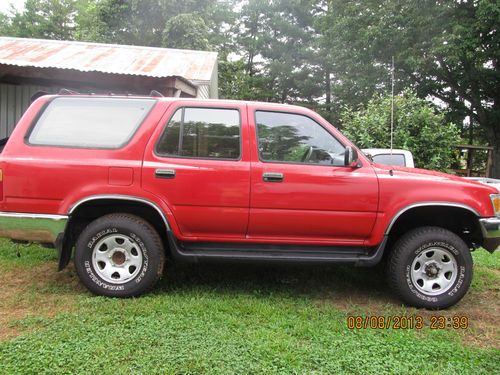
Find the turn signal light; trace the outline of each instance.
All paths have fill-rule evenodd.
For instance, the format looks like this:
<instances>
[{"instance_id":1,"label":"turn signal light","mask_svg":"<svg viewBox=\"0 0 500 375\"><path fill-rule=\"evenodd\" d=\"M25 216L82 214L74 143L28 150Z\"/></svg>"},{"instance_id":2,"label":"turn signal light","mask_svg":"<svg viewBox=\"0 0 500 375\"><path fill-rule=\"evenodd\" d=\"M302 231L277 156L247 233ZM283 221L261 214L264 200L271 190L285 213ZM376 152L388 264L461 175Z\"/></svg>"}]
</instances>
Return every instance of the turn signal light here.
<instances>
[{"instance_id":1,"label":"turn signal light","mask_svg":"<svg viewBox=\"0 0 500 375\"><path fill-rule=\"evenodd\" d=\"M500 214L500 194L491 194L490 197L494 211L495 216L499 216Z\"/></svg>"}]
</instances>

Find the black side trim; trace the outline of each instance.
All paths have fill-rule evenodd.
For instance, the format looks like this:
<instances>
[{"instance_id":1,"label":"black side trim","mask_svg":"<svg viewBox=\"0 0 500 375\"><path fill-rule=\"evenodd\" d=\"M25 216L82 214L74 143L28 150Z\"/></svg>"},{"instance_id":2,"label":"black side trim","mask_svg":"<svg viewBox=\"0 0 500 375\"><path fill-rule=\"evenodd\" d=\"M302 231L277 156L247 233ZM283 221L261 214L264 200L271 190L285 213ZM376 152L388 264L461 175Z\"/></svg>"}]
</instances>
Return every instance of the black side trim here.
<instances>
[{"instance_id":1,"label":"black side trim","mask_svg":"<svg viewBox=\"0 0 500 375\"><path fill-rule=\"evenodd\" d=\"M374 266L381 260L387 240L387 236L378 247L371 248L355 247L298 246L287 245L281 246L263 244L257 245L218 243L193 243L177 241L172 231L167 231L168 239L172 256L176 261L183 262L220 261L268 262L313 263L350 263L359 266Z\"/></svg>"},{"instance_id":2,"label":"black side trim","mask_svg":"<svg viewBox=\"0 0 500 375\"><path fill-rule=\"evenodd\" d=\"M361 267L369 267L377 265L381 260L383 256L388 239L388 235L385 235L382 242L380 244L375 250L371 256L368 256L360 257L355 264L356 266Z\"/></svg>"}]
</instances>

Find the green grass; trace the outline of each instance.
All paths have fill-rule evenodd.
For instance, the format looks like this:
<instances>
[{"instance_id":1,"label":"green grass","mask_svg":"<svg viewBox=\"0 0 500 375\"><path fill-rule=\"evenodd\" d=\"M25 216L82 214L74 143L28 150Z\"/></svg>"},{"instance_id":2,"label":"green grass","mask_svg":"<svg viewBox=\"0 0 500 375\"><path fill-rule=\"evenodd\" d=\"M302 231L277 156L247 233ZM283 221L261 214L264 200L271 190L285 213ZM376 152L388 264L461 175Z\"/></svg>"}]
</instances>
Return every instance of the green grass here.
<instances>
[{"instance_id":1,"label":"green grass","mask_svg":"<svg viewBox=\"0 0 500 375\"><path fill-rule=\"evenodd\" d=\"M378 270L346 267L289 267L217 265L183 267L168 267L165 277L153 292L141 298L122 300L92 296L82 288L49 279L46 283L38 283L34 291L25 290L20 295L39 303L61 292L74 297L75 305L69 312L61 305L61 311L51 318L34 313L24 318L12 320L9 324L20 332L19 336L0 342L0 373L151 374L155 373L168 374L263 374L276 373L321 374L344 373L371 374L397 373L434 374L488 374L498 372L500 353L499 347L466 345L461 333L450 330L435 331L425 327L420 330L349 330L346 325L347 315L351 313L412 315L429 313L403 307L388 293ZM55 265L55 251L33 246L21 248L22 258L15 257L15 248L2 241L0 245L0 268L29 273L46 264ZM499 290L500 253L491 255L483 251L475 253L476 276L469 298L473 299ZM65 278L74 278L74 270L65 270ZM464 310L457 309L446 312L452 315Z\"/></svg>"},{"instance_id":2,"label":"green grass","mask_svg":"<svg viewBox=\"0 0 500 375\"><path fill-rule=\"evenodd\" d=\"M10 271L19 268L25 268L25 269L56 260L55 250L31 244L18 244L4 239L0 239L0 263L2 272Z\"/></svg>"}]
</instances>

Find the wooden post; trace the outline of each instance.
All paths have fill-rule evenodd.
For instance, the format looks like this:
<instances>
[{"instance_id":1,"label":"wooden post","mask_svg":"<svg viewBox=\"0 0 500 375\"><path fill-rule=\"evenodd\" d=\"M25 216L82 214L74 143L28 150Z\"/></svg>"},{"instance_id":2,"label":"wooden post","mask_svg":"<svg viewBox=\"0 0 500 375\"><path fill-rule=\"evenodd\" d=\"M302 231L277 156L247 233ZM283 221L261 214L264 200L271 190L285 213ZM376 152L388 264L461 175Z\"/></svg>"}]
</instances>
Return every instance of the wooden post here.
<instances>
[{"instance_id":1,"label":"wooden post","mask_svg":"<svg viewBox=\"0 0 500 375\"><path fill-rule=\"evenodd\" d=\"M492 150L488 150L488 154L485 175L486 173L486 177L491 177L491 172L493 161L493 154Z\"/></svg>"}]
</instances>

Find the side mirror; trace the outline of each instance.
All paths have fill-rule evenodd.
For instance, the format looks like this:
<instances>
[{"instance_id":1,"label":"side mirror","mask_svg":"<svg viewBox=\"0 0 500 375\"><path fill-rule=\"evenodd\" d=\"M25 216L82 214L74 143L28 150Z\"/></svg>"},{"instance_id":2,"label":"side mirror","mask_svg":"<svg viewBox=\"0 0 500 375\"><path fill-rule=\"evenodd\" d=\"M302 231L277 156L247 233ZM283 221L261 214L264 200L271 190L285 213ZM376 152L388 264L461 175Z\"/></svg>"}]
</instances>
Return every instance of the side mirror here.
<instances>
[{"instance_id":1,"label":"side mirror","mask_svg":"<svg viewBox=\"0 0 500 375\"><path fill-rule=\"evenodd\" d=\"M348 145L345 149L344 158L344 165L352 168L356 168L359 167L358 162L358 155L357 150L349 146Z\"/></svg>"}]
</instances>

